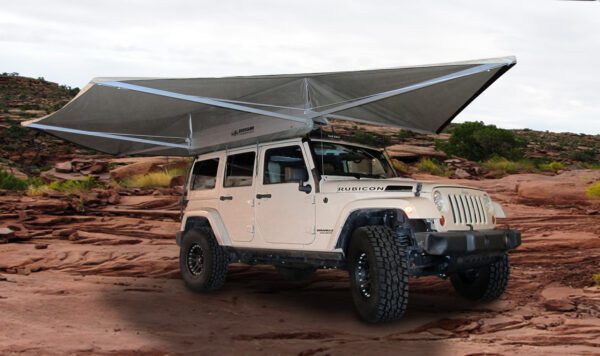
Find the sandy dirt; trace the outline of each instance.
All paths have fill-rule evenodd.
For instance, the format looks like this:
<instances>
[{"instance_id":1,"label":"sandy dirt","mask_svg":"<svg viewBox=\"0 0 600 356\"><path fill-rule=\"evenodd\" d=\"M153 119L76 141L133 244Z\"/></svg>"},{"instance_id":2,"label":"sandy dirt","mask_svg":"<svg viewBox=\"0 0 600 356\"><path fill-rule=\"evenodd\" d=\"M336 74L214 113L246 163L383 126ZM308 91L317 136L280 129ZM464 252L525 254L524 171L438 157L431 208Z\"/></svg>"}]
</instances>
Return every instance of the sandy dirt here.
<instances>
[{"instance_id":1,"label":"sandy dirt","mask_svg":"<svg viewBox=\"0 0 600 356\"><path fill-rule=\"evenodd\" d=\"M487 189L511 216L501 223L523 230L523 245L511 254L512 274L507 293L497 302L486 304L475 304L464 301L452 289L449 281L432 277L411 279L410 300L406 317L400 321L375 326L362 323L353 314L347 274L342 271L319 271L311 281L303 283L286 283L271 267L232 265L225 288L215 293L202 295L187 291L178 274L178 249L173 239L178 226L171 196L124 197L119 206L99 209L83 214L60 214L61 202L51 198L33 198L10 195L0 196L0 225L16 229L17 241L0 245L0 354L80 354L126 354L137 355L190 354L396 355L401 352L432 355L523 354L563 355L568 354L600 354L600 288L593 286L592 273L600 273L600 218L598 205L579 194L589 182L600 178L598 171L577 171L554 177L536 175L516 175L497 180L450 181ZM546 191L546 199L527 193L532 182ZM566 184L560 194L572 194L571 198L555 201L551 198Z\"/></svg>"}]
</instances>

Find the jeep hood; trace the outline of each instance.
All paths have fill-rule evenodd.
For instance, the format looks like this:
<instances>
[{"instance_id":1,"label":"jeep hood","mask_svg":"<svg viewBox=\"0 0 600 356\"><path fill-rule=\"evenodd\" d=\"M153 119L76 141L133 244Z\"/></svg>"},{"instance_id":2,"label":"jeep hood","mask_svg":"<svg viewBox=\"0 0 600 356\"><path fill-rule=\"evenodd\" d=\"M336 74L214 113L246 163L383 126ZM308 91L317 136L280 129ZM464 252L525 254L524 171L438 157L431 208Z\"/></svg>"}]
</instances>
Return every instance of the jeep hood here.
<instances>
[{"instance_id":1,"label":"jeep hood","mask_svg":"<svg viewBox=\"0 0 600 356\"><path fill-rule=\"evenodd\" d=\"M302 136L310 132L315 124L324 123L330 118L401 128L424 133L438 133L475 98L516 63L515 57L506 57L444 64L357 71L214 78L173 79L141 78L95 78L72 100L59 110L47 116L22 123L26 127L38 129L89 148L112 154L134 154L190 156L216 150L281 139Z\"/></svg>"},{"instance_id":2,"label":"jeep hood","mask_svg":"<svg viewBox=\"0 0 600 356\"><path fill-rule=\"evenodd\" d=\"M414 194L417 190L417 185L420 185L420 192L425 193L430 193L436 188L441 187L458 188L472 190L479 190L479 189L461 185L449 184L427 181L417 181L412 179L406 178L370 179L363 178L359 179L350 177L332 176L326 176L321 185L321 193L370 193L381 192L400 193L402 192Z\"/></svg>"}]
</instances>

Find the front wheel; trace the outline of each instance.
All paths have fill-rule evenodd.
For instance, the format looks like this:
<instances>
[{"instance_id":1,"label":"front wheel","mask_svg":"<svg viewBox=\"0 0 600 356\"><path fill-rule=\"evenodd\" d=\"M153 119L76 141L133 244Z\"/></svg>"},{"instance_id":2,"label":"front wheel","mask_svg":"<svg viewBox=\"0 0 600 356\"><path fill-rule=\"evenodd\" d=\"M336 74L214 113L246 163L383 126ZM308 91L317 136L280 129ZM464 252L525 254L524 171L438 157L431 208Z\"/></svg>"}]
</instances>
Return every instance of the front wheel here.
<instances>
[{"instance_id":1,"label":"front wheel","mask_svg":"<svg viewBox=\"0 0 600 356\"><path fill-rule=\"evenodd\" d=\"M209 229L203 229L201 230L190 230L185 234L181 245L179 261L181 274L185 283L190 289L201 292L212 291L220 288L225 282L229 261L226 253L223 249L217 242Z\"/></svg>"},{"instance_id":2,"label":"front wheel","mask_svg":"<svg viewBox=\"0 0 600 356\"><path fill-rule=\"evenodd\" d=\"M457 292L462 296L467 299L475 301L491 301L499 298L504 293L507 287L510 271L508 257L505 253L500 259L486 266L457 273L451 276L451 282Z\"/></svg>"},{"instance_id":3,"label":"front wheel","mask_svg":"<svg viewBox=\"0 0 600 356\"><path fill-rule=\"evenodd\" d=\"M348 251L348 264L354 304L361 319L368 322L373 323L399 319L404 315L408 300L408 277L406 252L400 241L389 228L382 226L367 226L356 229L352 237Z\"/></svg>"}]
</instances>

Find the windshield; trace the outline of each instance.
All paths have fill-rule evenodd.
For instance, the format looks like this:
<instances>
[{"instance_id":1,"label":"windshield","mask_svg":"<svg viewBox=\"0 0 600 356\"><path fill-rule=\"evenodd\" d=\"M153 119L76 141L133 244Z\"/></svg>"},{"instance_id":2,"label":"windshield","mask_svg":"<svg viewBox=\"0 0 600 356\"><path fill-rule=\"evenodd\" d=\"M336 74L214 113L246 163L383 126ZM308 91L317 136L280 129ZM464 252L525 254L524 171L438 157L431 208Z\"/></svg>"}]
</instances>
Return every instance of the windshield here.
<instances>
[{"instance_id":1,"label":"windshield","mask_svg":"<svg viewBox=\"0 0 600 356\"><path fill-rule=\"evenodd\" d=\"M319 141L312 141L311 144L315 165L322 175L349 176L360 178L364 177L373 178L385 178L396 177L395 173L382 152L376 150L344 144Z\"/></svg>"}]
</instances>

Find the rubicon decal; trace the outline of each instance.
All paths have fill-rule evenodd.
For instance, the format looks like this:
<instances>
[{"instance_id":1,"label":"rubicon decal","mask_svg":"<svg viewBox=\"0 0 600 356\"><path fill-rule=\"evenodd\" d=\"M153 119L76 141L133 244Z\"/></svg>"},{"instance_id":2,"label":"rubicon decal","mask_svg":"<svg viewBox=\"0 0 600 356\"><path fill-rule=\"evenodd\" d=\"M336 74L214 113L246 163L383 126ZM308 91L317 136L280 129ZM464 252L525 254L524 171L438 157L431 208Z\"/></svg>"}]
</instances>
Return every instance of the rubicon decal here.
<instances>
[{"instance_id":1,"label":"rubicon decal","mask_svg":"<svg viewBox=\"0 0 600 356\"><path fill-rule=\"evenodd\" d=\"M380 186L346 186L348 187L343 186L339 186L337 190L339 192L361 191L384 191L386 187Z\"/></svg>"}]
</instances>

